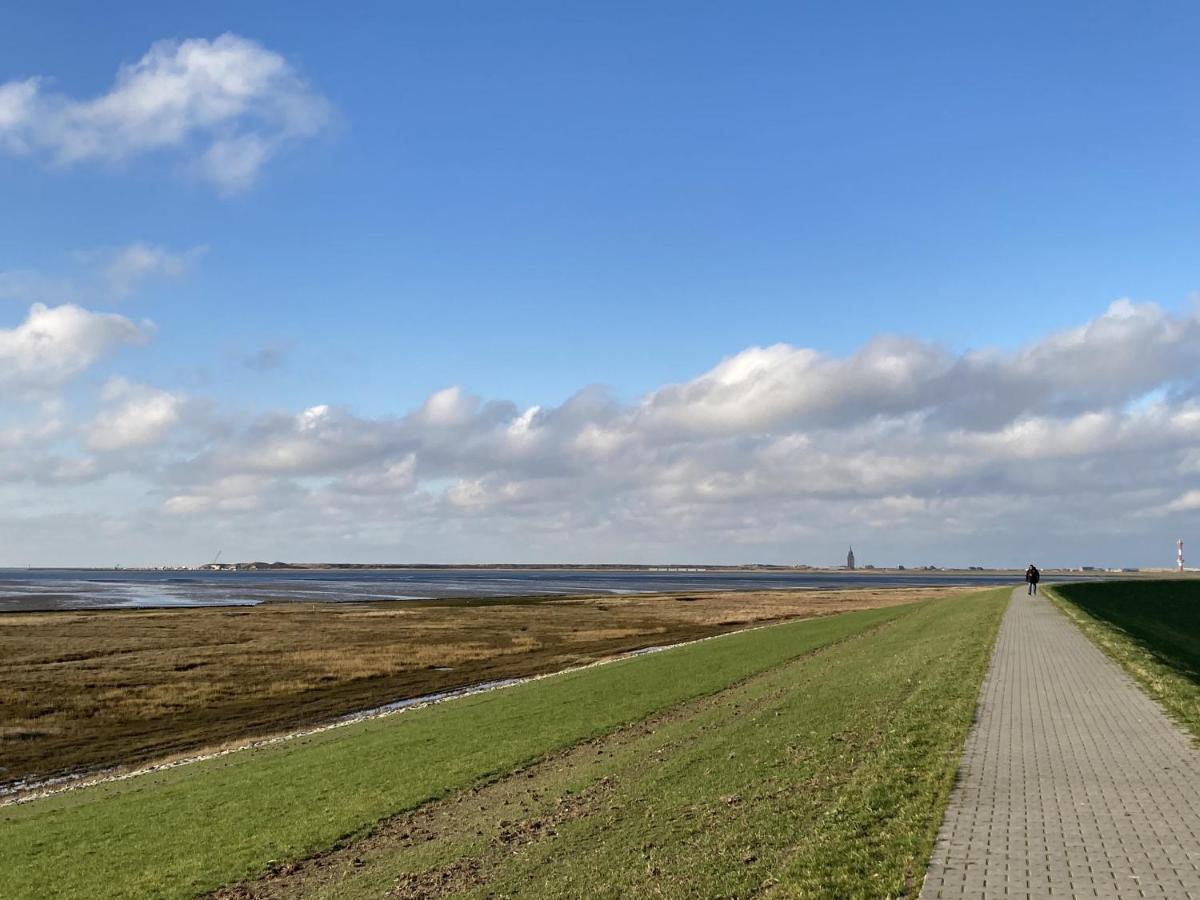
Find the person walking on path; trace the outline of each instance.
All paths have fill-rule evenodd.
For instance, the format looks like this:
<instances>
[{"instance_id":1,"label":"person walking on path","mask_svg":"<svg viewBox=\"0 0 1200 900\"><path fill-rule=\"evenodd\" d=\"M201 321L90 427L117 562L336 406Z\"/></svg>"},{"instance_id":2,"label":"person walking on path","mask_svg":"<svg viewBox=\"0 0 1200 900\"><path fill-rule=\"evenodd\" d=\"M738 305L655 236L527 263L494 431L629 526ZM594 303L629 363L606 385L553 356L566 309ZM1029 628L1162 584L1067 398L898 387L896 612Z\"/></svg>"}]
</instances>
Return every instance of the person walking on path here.
<instances>
[{"instance_id":1,"label":"person walking on path","mask_svg":"<svg viewBox=\"0 0 1200 900\"><path fill-rule=\"evenodd\" d=\"M1028 585L1028 595L1032 596L1037 594L1037 586L1040 579L1040 572L1035 565L1031 563L1025 573L1025 580Z\"/></svg>"}]
</instances>

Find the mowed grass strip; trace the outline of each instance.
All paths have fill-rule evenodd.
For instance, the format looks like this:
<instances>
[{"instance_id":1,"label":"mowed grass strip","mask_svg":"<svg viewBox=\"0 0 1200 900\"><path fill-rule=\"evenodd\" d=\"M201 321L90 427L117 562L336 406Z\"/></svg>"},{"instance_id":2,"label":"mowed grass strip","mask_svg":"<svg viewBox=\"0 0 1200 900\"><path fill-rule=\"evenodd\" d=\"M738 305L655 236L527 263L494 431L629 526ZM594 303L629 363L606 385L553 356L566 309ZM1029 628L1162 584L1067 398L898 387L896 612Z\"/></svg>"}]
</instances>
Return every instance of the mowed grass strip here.
<instances>
[{"instance_id":1,"label":"mowed grass strip","mask_svg":"<svg viewBox=\"0 0 1200 900\"><path fill-rule=\"evenodd\" d=\"M187 897L257 873L273 861L303 857L368 828L378 820L528 764L547 753L602 734L676 704L725 689L736 682L863 631L915 613L925 604L859 612L751 631L341 729L269 748L0 810L0 897Z\"/></svg>"},{"instance_id":2,"label":"mowed grass strip","mask_svg":"<svg viewBox=\"0 0 1200 900\"><path fill-rule=\"evenodd\" d=\"M1049 592L1064 612L1103 650L1121 665L1183 725L1200 739L1200 580L1179 580L1086 583L1054 586Z\"/></svg>"},{"instance_id":3,"label":"mowed grass strip","mask_svg":"<svg viewBox=\"0 0 1200 900\"><path fill-rule=\"evenodd\" d=\"M514 897L915 897L942 817L1009 589L928 604L875 630L775 667L707 698L686 703L512 776L388 822L370 836L254 884L238 885L222 897Z\"/></svg>"}]
</instances>

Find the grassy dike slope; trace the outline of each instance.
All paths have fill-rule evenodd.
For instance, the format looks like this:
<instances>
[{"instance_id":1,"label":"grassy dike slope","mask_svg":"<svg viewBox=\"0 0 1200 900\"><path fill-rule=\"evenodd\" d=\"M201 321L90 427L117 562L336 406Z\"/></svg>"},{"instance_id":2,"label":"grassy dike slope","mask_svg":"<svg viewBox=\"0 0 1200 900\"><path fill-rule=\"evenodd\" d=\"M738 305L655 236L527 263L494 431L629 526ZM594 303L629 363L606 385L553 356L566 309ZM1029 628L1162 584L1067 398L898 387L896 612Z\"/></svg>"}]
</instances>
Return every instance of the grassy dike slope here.
<instances>
[{"instance_id":1,"label":"grassy dike slope","mask_svg":"<svg viewBox=\"0 0 1200 900\"><path fill-rule=\"evenodd\" d=\"M857 729L870 722L876 743L897 741L897 753L916 753L909 766L893 767L879 754L842 738L831 743L858 747L854 754L839 751L870 802L833 816L814 833L778 836L814 844L796 859L779 860L788 879L806 879L800 859L834 859L880 827L880 817L914 834L898 836L912 859L928 853L1003 604L1002 592L775 626L431 708L262 751L68 795L4 812L0 818L0 897L190 896L263 870L270 861L301 857L327 848L344 835L364 835L374 822L532 763L540 757L700 697L750 686L763 677L791 679L793 661L822 658L822 665L847 652L846 664L784 692L797 698L824 697L813 710ZM788 753L804 759L811 737L816 758L824 758L830 741L790 729ZM910 821L885 812L899 794L913 793L921 814ZM612 807L614 840L638 830ZM733 740L773 739L769 729L758 728ZM767 777L766 772L747 767L745 777ZM843 684L829 693L826 680Z\"/></svg>"},{"instance_id":2,"label":"grassy dike slope","mask_svg":"<svg viewBox=\"0 0 1200 900\"><path fill-rule=\"evenodd\" d=\"M1200 580L1164 580L1085 583L1055 586L1048 591L1059 606L1086 634L1123 667L1178 720L1200 739Z\"/></svg>"}]
</instances>

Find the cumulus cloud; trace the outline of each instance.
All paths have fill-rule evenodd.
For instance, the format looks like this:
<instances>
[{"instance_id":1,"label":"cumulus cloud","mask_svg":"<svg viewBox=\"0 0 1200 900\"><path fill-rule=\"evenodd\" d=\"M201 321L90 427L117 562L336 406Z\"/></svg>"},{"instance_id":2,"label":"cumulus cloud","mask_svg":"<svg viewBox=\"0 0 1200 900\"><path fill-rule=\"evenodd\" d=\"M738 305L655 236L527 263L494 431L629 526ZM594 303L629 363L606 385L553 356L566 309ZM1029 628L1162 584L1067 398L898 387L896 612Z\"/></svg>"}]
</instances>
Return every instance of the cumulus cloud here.
<instances>
[{"instance_id":1,"label":"cumulus cloud","mask_svg":"<svg viewBox=\"0 0 1200 900\"><path fill-rule=\"evenodd\" d=\"M707 373L687 383L665 387L651 394L642 405L642 419L665 428L713 434L763 430L798 421L823 422L847 421L865 416L905 413L935 401L937 392L943 388L955 358L935 347L914 340L886 337L875 339L848 359L835 359L814 350L782 344L749 348L727 359Z\"/></svg>"},{"instance_id":2,"label":"cumulus cloud","mask_svg":"<svg viewBox=\"0 0 1200 900\"><path fill-rule=\"evenodd\" d=\"M163 504L163 511L176 516L210 512L227 513L243 513L258 510L262 504L260 494L271 492L276 486L272 479L251 475L235 475L225 477L197 487L194 491L169 497Z\"/></svg>"},{"instance_id":3,"label":"cumulus cloud","mask_svg":"<svg viewBox=\"0 0 1200 900\"><path fill-rule=\"evenodd\" d=\"M90 450L111 451L156 444L179 422L185 399L174 393L145 385L134 384L122 378L114 378L107 382L101 393L104 407L86 428L86 444Z\"/></svg>"},{"instance_id":4,"label":"cumulus cloud","mask_svg":"<svg viewBox=\"0 0 1200 900\"><path fill-rule=\"evenodd\" d=\"M1200 409L1182 390L1200 370L1200 317L1122 301L1081 327L1050 335L1014 352L979 350L959 353L909 338L881 337L843 358L789 345L748 348L690 380L656 389L634 404L622 405L600 388L587 388L558 407L520 407L473 396L457 386L436 392L413 412L388 418L360 418L347 409L321 406L293 415L264 416L173 470L184 487L247 472L298 488L287 500L338 521L394 521L453 535L464 529L552 530L651 547L696 541L710 547L818 539L828 529L851 532L896 529L906 535L981 535L1043 504L1055 504L1062 521L1095 528L1097 506L1118 515L1191 509L1187 499L1164 506L1196 476Z\"/></svg>"},{"instance_id":5,"label":"cumulus cloud","mask_svg":"<svg viewBox=\"0 0 1200 900\"><path fill-rule=\"evenodd\" d=\"M259 418L242 431L210 451L204 458L211 470L220 473L243 472L260 474L325 475L346 471L362 463L380 459L394 450L396 439L394 426L388 421L365 420L352 415L347 409L320 404L294 414L270 414Z\"/></svg>"},{"instance_id":6,"label":"cumulus cloud","mask_svg":"<svg viewBox=\"0 0 1200 900\"><path fill-rule=\"evenodd\" d=\"M288 142L314 135L329 123L331 112L327 101L311 89L285 57L251 40L228 33L213 39L165 40L156 42L138 62L121 66L109 91L93 98L77 99L53 91L47 78L31 77L0 84L0 148L12 155L42 157L62 166L89 161L122 162L150 153L175 153L193 172L225 193L237 193L253 184L265 164Z\"/></svg>"},{"instance_id":7,"label":"cumulus cloud","mask_svg":"<svg viewBox=\"0 0 1200 900\"><path fill-rule=\"evenodd\" d=\"M123 465L146 481L145 521L170 520L171 527L278 541L257 555L337 555L336 547L355 546L368 558L483 559L659 559L809 561L828 561L846 538L896 554L939 551L960 562L1027 562L1030 548L1067 555L1131 539L1154 541L1200 507L1200 404L1193 385L1200 370L1200 315L1122 301L1075 329L1046 336L1012 352L981 349L958 352L910 338L880 337L844 357L786 344L747 348L688 380L656 389L626 404L601 387L586 387L558 406L525 406L479 397L458 386L436 391L414 409L371 418L331 403L241 418L229 412L198 429L183 428L187 400L163 389L116 380L106 386L77 453L49 457L35 470L60 479L104 478ZM945 562L949 558L878 558L874 562ZM36 467L12 465L13 479ZM9 447L25 432L11 431Z\"/></svg>"},{"instance_id":8,"label":"cumulus cloud","mask_svg":"<svg viewBox=\"0 0 1200 900\"><path fill-rule=\"evenodd\" d=\"M979 428L998 427L1023 414L1074 412L1128 402L1159 386L1194 381L1200 371L1200 316L1172 316L1154 304L1120 300L1082 327L1053 334L1014 353L975 351L956 355L929 343L891 336L874 339L853 355L839 360L811 349L781 344L744 350L689 383L665 387L651 394L642 405L643 420L669 428L712 434L780 428L790 425L837 425L878 417L917 414L936 417L945 424Z\"/></svg>"},{"instance_id":9,"label":"cumulus cloud","mask_svg":"<svg viewBox=\"0 0 1200 900\"><path fill-rule=\"evenodd\" d=\"M24 322L11 329L0 329L0 387L15 392L44 390L60 386L121 345L143 343L148 337L152 327L147 323L137 324L120 315L94 312L70 304L51 307L41 304L33 304Z\"/></svg>"}]
</instances>

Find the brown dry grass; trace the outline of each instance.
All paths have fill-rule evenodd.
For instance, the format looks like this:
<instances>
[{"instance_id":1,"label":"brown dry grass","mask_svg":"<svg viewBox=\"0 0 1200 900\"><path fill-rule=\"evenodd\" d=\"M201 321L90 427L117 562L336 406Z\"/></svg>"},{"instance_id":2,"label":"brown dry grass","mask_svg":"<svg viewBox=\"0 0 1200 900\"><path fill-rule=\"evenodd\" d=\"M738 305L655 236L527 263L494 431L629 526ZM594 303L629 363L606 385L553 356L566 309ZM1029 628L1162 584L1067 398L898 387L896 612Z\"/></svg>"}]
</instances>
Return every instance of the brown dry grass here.
<instances>
[{"instance_id":1,"label":"brown dry grass","mask_svg":"<svg viewBox=\"0 0 1200 900\"><path fill-rule=\"evenodd\" d=\"M38 613L0 616L0 784L29 776L147 761L249 737L280 732L386 702L494 679L548 672L630 650L697 638L767 621L820 615L915 601L962 587L828 591L724 592L621 597L487 601L412 601L351 605L281 603L252 608Z\"/></svg>"}]
</instances>

